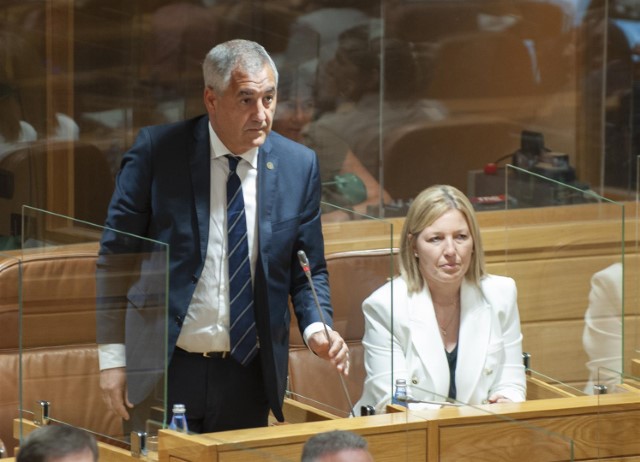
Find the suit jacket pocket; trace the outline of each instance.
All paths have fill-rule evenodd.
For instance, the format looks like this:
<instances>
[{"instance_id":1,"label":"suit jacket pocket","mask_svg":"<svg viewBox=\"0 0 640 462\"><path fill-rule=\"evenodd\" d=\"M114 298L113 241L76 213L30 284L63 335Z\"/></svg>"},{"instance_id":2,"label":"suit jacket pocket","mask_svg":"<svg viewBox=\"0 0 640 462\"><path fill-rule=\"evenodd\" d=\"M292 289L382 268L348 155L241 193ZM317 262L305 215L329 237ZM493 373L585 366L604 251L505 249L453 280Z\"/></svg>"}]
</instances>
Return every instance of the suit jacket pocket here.
<instances>
[{"instance_id":1,"label":"suit jacket pocket","mask_svg":"<svg viewBox=\"0 0 640 462\"><path fill-rule=\"evenodd\" d=\"M297 228L299 224L299 215L291 218L277 222L272 224L272 233L275 234L293 228Z\"/></svg>"}]
</instances>

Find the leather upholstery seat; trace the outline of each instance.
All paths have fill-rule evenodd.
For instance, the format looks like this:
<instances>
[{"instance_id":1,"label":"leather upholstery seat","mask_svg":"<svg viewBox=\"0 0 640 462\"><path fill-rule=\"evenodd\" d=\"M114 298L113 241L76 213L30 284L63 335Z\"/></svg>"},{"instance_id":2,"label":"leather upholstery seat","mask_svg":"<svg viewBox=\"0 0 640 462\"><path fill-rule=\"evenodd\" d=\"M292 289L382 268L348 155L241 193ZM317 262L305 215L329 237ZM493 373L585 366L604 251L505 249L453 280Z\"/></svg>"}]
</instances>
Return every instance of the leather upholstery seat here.
<instances>
[{"instance_id":1,"label":"leather upholstery seat","mask_svg":"<svg viewBox=\"0 0 640 462\"><path fill-rule=\"evenodd\" d=\"M365 378L364 357L362 342L364 331L364 319L361 308L362 303L373 291L387 282L392 275L398 274L397 249L379 249L381 250L351 251L327 255L327 262L334 315L334 329L338 331L350 347L350 372L345 382L351 404L355 404L361 395ZM289 361L289 390L293 399L313 406L341 417L349 416L349 404L337 372L330 363L317 357L304 345L294 316L292 316ZM360 416L360 409L354 409L355 416Z\"/></svg>"},{"instance_id":2,"label":"leather upholstery seat","mask_svg":"<svg viewBox=\"0 0 640 462\"><path fill-rule=\"evenodd\" d=\"M6 256L0 257L0 323L2 330L0 337L0 435L10 452L17 444L12 435L12 420L19 416L19 367L22 360L23 386L23 409L31 412L38 400L50 401L50 417L109 435L121 434L120 420L107 411L100 394L97 349L95 342L95 264L97 253L97 244L78 246L68 246L15 253L20 260ZM23 355L20 359L19 326L19 303L22 298L23 322ZM18 285L20 271L22 288L21 294Z\"/></svg>"}]
</instances>

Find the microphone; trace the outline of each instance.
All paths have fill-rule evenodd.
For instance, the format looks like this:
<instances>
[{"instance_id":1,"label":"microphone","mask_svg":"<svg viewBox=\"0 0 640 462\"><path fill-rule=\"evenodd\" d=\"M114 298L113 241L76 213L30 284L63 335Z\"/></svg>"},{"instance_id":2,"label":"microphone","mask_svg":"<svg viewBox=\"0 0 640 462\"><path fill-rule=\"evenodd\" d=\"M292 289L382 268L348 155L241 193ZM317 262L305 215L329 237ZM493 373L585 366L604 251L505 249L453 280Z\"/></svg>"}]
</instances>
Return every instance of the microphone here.
<instances>
[{"instance_id":1,"label":"microphone","mask_svg":"<svg viewBox=\"0 0 640 462\"><path fill-rule=\"evenodd\" d=\"M327 325L324 317L324 313L320 306L320 305L312 278L309 262L305 252L302 249L297 252L298 259L303 270L309 282L316 307L318 311L324 330L327 340L331 346L331 341Z\"/></svg>"},{"instance_id":2,"label":"microphone","mask_svg":"<svg viewBox=\"0 0 640 462\"><path fill-rule=\"evenodd\" d=\"M502 161L514 155L512 154L507 154L493 161L488 163L484 166L483 171L485 175L493 175L497 174L498 168L498 164Z\"/></svg>"},{"instance_id":3,"label":"microphone","mask_svg":"<svg viewBox=\"0 0 640 462\"><path fill-rule=\"evenodd\" d=\"M312 277L308 258L303 250L299 250L297 254L300 265L308 280L312 293L314 299L315 305L324 328L324 332L330 348L332 344L327 324L326 323L323 310L321 308L314 285ZM342 374L338 372L344 394L347 400L349 407L349 412L351 416L355 417L355 414L353 410L353 405Z\"/></svg>"},{"instance_id":4,"label":"microphone","mask_svg":"<svg viewBox=\"0 0 640 462\"><path fill-rule=\"evenodd\" d=\"M302 268L306 275L310 275L310 267L308 259L305 252L301 250L297 252L298 259Z\"/></svg>"}]
</instances>

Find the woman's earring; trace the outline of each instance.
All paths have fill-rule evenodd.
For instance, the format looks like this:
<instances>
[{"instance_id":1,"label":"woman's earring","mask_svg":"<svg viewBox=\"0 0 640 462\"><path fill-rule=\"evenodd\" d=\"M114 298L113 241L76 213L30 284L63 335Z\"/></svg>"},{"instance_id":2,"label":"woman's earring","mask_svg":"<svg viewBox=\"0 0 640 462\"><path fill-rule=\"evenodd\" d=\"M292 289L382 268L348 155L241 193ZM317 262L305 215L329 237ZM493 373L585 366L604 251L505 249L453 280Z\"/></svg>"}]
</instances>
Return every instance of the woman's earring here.
<instances>
[{"instance_id":1,"label":"woman's earring","mask_svg":"<svg viewBox=\"0 0 640 462\"><path fill-rule=\"evenodd\" d=\"M414 257L417 258L418 258L418 256L417 252L414 252Z\"/></svg>"}]
</instances>

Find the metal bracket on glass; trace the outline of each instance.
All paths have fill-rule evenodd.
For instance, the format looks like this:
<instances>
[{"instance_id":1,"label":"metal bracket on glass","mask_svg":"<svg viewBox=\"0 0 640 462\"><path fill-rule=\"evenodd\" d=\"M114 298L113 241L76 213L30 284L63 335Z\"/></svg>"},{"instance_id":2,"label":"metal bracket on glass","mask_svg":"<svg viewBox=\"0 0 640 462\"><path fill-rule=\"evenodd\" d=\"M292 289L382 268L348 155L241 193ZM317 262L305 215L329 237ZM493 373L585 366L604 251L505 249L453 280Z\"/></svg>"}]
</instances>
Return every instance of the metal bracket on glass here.
<instances>
[{"instance_id":1,"label":"metal bracket on glass","mask_svg":"<svg viewBox=\"0 0 640 462\"><path fill-rule=\"evenodd\" d=\"M50 402L42 400L36 402L36 406L34 410L34 416L33 420L34 424L39 426L46 425L50 424L50 418L49 414L50 408Z\"/></svg>"},{"instance_id":2,"label":"metal bracket on glass","mask_svg":"<svg viewBox=\"0 0 640 462\"><path fill-rule=\"evenodd\" d=\"M139 458L147 455L147 432L131 431L131 455L136 458Z\"/></svg>"},{"instance_id":3,"label":"metal bracket on glass","mask_svg":"<svg viewBox=\"0 0 640 462\"><path fill-rule=\"evenodd\" d=\"M596 384L593 386L594 394L595 395L607 394L608 390L607 386L606 385Z\"/></svg>"},{"instance_id":4,"label":"metal bracket on glass","mask_svg":"<svg viewBox=\"0 0 640 462\"><path fill-rule=\"evenodd\" d=\"M522 353L524 368L525 366L525 372L528 373L530 372L531 354L527 353L528 352L524 352Z\"/></svg>"},{"instance_id":5,"label":"metal bracket on glass","mask_svg":"<svg viewBox=\"0 0 640 462\"><path fill-rule=\"evenodd\" d=\"M7 451L3 441L0 438L0 459L3 459L7 457Z\"/></svg>"}]
</instances>

